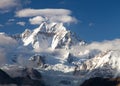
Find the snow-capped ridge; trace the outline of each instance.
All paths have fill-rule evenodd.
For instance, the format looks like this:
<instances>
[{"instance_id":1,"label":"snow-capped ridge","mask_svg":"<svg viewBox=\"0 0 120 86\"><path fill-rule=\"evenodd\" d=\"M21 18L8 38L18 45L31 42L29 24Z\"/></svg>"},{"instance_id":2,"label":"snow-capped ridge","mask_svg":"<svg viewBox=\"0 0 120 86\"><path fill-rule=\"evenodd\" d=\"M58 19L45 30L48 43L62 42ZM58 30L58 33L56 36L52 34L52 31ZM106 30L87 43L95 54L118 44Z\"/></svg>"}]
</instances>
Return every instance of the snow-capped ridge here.
<instances>
[{"instance_id":1,"label":"snow-capped ridge","mask_svg":"<svg viewBox=\"0 0 120 86\"><path fill-rule=\"evenodd\" d=\"M102 52L98 55L93 58L89 59L85 61L79 66L78 67L75 71L78 71L75 73L79 75L85 74L83 75L88 77L86 78L97 77L110 77L108 78L113 77L120 76L120 71L119 73L120 69L119 65L120 63L120 50L107 50L109 51Z\"/></svg>"},{"instance_id":2,"label":"snow-capped ridge","mask_svg":"<svg viewBox=\"0 0 120 86\"><path fill-rule=\"evenodd\" d=\"M30 36L31 34L31 30L27 29L21 34L22 39L24 39Z\"/></svg>"},{"instance_id":3,"label":"snow-capped ridge","mask_svg":"<svg viewBox=\"0 0 120 86\"><path fill-rule=\"evenodd\" d=\"M66 31L66 29L63 25L63 23L50 23L45 22L41 23L39 27L38 28L38 29L33 30L37 33L39 32L50 33L57 33L57 32L62 30Z\"/></svg>"}]
</instances>

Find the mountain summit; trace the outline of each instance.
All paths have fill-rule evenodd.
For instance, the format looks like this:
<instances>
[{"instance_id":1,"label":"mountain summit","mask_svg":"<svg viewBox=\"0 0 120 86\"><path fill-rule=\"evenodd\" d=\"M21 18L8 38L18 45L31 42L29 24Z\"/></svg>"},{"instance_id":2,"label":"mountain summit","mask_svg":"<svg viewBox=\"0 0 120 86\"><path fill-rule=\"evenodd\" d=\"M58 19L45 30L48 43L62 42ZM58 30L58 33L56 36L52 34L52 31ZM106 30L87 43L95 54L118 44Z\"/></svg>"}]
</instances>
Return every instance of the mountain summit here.
<instances>
[{"instance_id":1,"label":"mountain summit","mask_svg":"<svg viewBox=\"0 0 120 86\"><path fill-rule=\"evenodd\" d=\"M75 34L72 33L64 27L62 23L49 23L43 22L40 26L32 31L30 30L25 30L22 34L22 39L24 43L24 46L27 46L31 44L32 46L35 50L41 49L45 49L52 48L50 49L62 48L66 48L66 49L70 48L71 45L79 44L81 42L82 44L82 41L77 38L76 38ZM84 45L84 42L83 43Z\"/></svg>"}]
</instances>

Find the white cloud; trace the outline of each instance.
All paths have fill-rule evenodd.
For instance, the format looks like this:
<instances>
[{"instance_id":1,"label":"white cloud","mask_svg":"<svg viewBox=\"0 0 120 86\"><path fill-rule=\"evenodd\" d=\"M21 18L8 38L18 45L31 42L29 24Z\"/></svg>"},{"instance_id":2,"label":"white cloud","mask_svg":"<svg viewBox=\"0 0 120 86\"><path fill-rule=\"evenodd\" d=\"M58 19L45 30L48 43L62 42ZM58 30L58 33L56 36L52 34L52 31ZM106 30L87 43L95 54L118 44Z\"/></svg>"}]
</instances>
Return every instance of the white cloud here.
<instances>
[{"instance_id":1,"label":"white cloud","mask_svg":"<svg viewBox=\"0 0 120 86\"><path fill-rule=\"evenodd\" d=\"M16 20L14 19L9 19L8 22L12 22Z\"/></svg>"},{"instance_id":2,"label":"white cloud","mask_svg":"<svg viewBox=\"0 0 120 86\"><path fill-rule=\"evenodd\" d=\"M0 65L1 65L5 63L6 63L6 54L4 49L0 48Z\"/></svg>"},{"instance_id":3,"label":"white cloud","mask_svg":"<svg viewBox=\"0 0 120 86\"><path fill-rule=\"evenodd\" d=\"M68 15L65 15L61 16L54 16L50 18L50 21L57 22L69 23L70 22L77 22L77 19Z\"/></svg>"},{"instance_id":4,"label":"white cloud","mask_svg":"<svg viewBox=\"0 0 120 86\"><path fill-rule=\"evenodd\" d=\"M77 53L82 52L86 52L86 50L89 51L93 50L97 50L103 52L111 50L120 50L120 39L116 39L114 40L107 40L100 42L93 42L84 46L78 46L80 45L73 46L73 48L71 49L73 49L71 53L75 52L79 52Z\"/></svg>"},{"instance_id":5,"label":"white cloud","mask_svg":"<svg viewBox=\"0 0 120 86\"><path fill-rule=\"evenodd\" d=\"M119 50L120 48L120 44L119 46L120 42L120 39L114 39L116 40L109 41L97 42L93 42L86 47L89 49L98 49L102 51L111 50Z\"/></svg>"},{"instance_id":6,"label":"white cloud","mask_svg":"<svg viewBox=\"0 0 120 86\"><path fill-rule=\"evenodd\" d=\"M120 52L120 39L117 39L113 40L107 40L100 42L93 42L84 46L74 45L76 46L71 47L70 53L72 53L76 56L77 54L79 58L79 54L80 56L82 53L82 55L86 53L88 55L91 51L92 53L92 54L96 55L101 52L105 52L111 50L119 50ZM99 53L96 53L97 52Z\"/></svg>"},{"instance_id":7,"label":"white cloud","mask_svg":"<svg viewBox=\"0 0 120 86\"><path fill-rule=\"evenodd\" d=\"M16 24L20 25L21 26L25 26L26 23L24 22L17 22Z\"/></svg>"},{"instance_id":8,"label":"white cloud","mask_svg":"<svg viewBox=\"0 0 120 86\"><path fill-rule=\"evenodd\" d=\"M34 17L29 19L29 20L31 24L39 24L43 21L46 21L46 19L50 22L57 22L68 23L75 22L78 20L71 16L71 14L72 12L70 10L64 9L33 9L27 8L29 9L24 9L16 12L16 17Z\"/></svg>"},{"instance_id":9,"label":"white cloud","mask_svg":"<svg viewBox=\"0 0 120 86\"><path fill-rule=\"evenodd\" d=\"M11 8L19 6L19 0L0 0L0 12L4 12L2 13L6 12L10 12L9 11Z\"/></svg>"},{"instance_id":10,"label":"white cloud","mask_svg":"<svg viewBox=\"0 0 120 86\"><path fill-rule=\"evenodd\" d=\"M6 63L7 54L12 51L13 48L16 48L17 42L16 40L12 39L13 38L6 36L4 33L0 33L0 65Z\"/></svg>"},{"instance_id":11,"label":"white cloud","mask_svg":"<svg viewBox=\"0 0 120 86\"><path fill-rule=\"evenodd\" d=\"M24 9L16 12L16 16L19 17L28 17L41 16L47 16L45 17L53 16L57 16L66 15L70 15L71 13L71 11L66 9L33 9L27 8L29 9Z\"/></svg>"},{"instance_id":12,"label":"white cloud","mask_svg":"<svg viewBox=\"0 0 120 86\"><path fill-rule=\"evenodd\" d=\"M12 25L14 23L15 19L8 19L8 21L4 24L7 25Z\"/></svg>"},{"instance_id":13,"label":"white cloud","mask_svg":"<svg viewBox=\"0 0 120 86\"><path fill-rule=\"evenodd\" d=\"M10 46L15 44L17 42L15 40L10 37L6 36L5 35L4 33L0 33L0 46L5 46L3 45L7 46L6 45Z\"/></svg>"},{"instance_id":14,"label":"white cloud","mask_svg":"<svg viewBox=\"0 0 120 86\"><path fill-rule=\"evenodd\" d=\"M49 20L49 22L59 22L60 24L60 22L64 23L77 22L77 20L73 17L66 15L64 16L53 16L48 18L48 19L41 16L37 16L29 19L29 22L34 25L37 24L39 25L41 22Z\"/></svg>"},{"instance_id":15,"label":"white cloud","mask_svg":"<svg viewBox=\"0 0 120 86\"><path fill-rule=\"evenodd\" d=\"M42 17L40 16L38 16L36 17L31 18L30 17L29 22L34 25L36 24L39 24L44 21L46 20Z\"/></svg>"}]
</instances>

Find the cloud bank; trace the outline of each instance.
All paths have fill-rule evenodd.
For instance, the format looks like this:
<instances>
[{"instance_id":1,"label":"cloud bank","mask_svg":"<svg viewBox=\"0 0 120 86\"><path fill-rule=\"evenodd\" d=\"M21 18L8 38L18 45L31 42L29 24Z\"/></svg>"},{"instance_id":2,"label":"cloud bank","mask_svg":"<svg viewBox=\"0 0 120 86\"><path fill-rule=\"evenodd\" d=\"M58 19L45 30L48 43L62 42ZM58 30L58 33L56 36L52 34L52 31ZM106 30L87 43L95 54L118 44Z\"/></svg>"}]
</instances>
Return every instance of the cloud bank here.
<instances>
[{"instance_id":1,"label":"cloud bank","mask_svg":"<svg viewBox=\"0 0 120 86\"><path fill-rule=\"evenodd\" d=\"M80 57L85 57L85 58L89 57L90 54L92 57L93 57L97 55L102 52L105 52L111 50L116 51L114 50L120 51L120 39L115 39L113 40L107 40L100 42L93 42L84 46L80 46L78 45L72 46L71 50L70 48L70 53L73 53L75 55L73 56Z\"/></svg>"},{"instance_id":2,"label":"cloud bank","mask_svg":"<svg viewBox=\"0 0 120 86\"><path fill-rule=\"evenodd\" d=\"M11 46L17 43L16 42L16 41L10 37L6 36L5 35L4 33L0 33L0 46L3 46L1 47L6 46Z\"/></svg>"},{"instance_id":3,"label":"cloud bank","mask_svg":"<svg viewBox=\"0 0 120 86\"><path fill-rule=\"evenodd\" d=\"M39 24L44 21L55 22L66 23L77 22L77 19L71 16L72 12L70 10L64 9L36 9L26 8L28 9L23 9L16 12L16 17L21 17L19 18L24 17L31 17L29 20L30 23L33 24Z\"/></svg>"},{"instance_id":4,"label":"cloud bank","mask_svg":"<svg viewBox=\"0 0 120 86\"><path fill-rule=\"evenodd\" d=\"M0 33L0 67L2 64L6 64L8 59L11 57L9 55L7 58L7 56L9 52L14 52L12 51L14 47L15 48L17 44L16 40L12 39L12 38L7 36L3 33Z\"/></svg>"},{"instance_id":5,"label":"cloud bank","mask_svg":"<svg viewBox=\"0 0 120 86\"><path fill-rule=\"evenodd\" d=\"M109 41L106 40L102 42L93 42L86 47L88 49L97 49L102 51L113 50L120 50L120 44L119 46L120 42L120 39L117 39L113 40L107 40Z\"/></svg>"}]
</instances>

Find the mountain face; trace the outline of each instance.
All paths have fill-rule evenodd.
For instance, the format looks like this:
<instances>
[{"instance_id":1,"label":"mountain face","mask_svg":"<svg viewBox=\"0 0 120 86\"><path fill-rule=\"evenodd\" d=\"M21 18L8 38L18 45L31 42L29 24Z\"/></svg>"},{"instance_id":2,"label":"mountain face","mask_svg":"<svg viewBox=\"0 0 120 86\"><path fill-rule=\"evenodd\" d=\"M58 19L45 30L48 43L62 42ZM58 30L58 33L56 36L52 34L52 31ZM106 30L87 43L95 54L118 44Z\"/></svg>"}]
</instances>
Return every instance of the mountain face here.
<instances>
[{"instance_id":1,"label":"mountain face","mask_svg":"<svg viewBox=\"0 0 120 86\"><path fill-rule=\"evenodd\" d=\"M35 50L44 49L50 49L48 48L55 50L53 49L62 48L66 48L66 49L70 48L71 45L76 45L74 44L82 43L82 41L81 41L75 37L75 35L69 31L64 27L62 23L52 23L48 24L45 22L43 23L37 28L32 31L28 30L24 30L26 31L22 33L22 39L24 43L24 46L32 45L32 46ZM84 42L83 43L84 45Z\"/></svg>"},{"instance_id":2,"label":"mountain face","mask_svg":"<svg viewBox=\"0 0 120 86\"><path fill-rule=\"evenodd\" d=\"M39 76L38 70L39 71L41 75L43 80L47 86L79 86L87 79L93 78L96 77L108 78L119 77L120 72L119 62L120 64L119 56L120 58L120 50L118 49L104 49L106 50L96 48L97 46L95 45L91 47L86 43L75 35L75 34L70 31L66 29L62 23L51 23L43 22L39 27L32 30L26 29L22 34L10 35L3 33L0 34L0 40L4 40L0 42L0 57L1 69L5 70L5 72L13 76L14 77L23 77L21 76L27 73L21 73L21 68L30 69L34 69L37 71L32 71L36 74L32 75L30 74L33 79L37 79L33 77L35 77ZM10 71L15 71L13 72Z\"/></svg>"}]
</instances>

